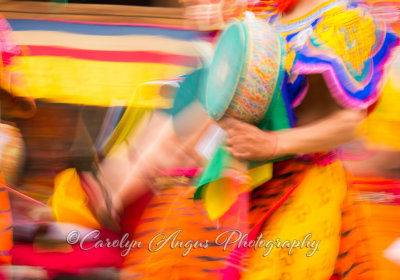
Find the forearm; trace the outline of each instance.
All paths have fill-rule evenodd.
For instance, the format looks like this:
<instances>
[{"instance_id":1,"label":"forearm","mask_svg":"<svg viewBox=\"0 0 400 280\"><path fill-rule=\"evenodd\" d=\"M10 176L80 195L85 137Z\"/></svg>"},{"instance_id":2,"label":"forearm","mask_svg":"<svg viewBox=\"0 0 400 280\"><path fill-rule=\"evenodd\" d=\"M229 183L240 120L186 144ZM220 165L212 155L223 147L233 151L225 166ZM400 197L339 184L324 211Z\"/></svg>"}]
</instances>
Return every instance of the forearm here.
<instances>
[{"instance_id":1,"label":"forearm","mask_svg":"<svg viewBox=\"0 0 400 280\"><path fill-rule=\"evenodd\" d=\"M356 137L356 131L358 124L365 118L365 112L359 112L345 109L334 113L331 115L323 119L304 126L278 132L278 142L276 156L280 157L287 155L311 153L330 150L352 140Z\"/></svg>"},{"instance_id":2,"label":"forearm","mask_svg":"<svg viewBox=\"0 0 400 280\"><path fill-rule=\"evenodd\" d=\"M198 139L210 124L208 120L198 126L198 130L192 135L181 140L176 136L171 120L167 120L161 125L157 126L158 135L155 134L152 139L147 140L151 141L146 148L136 159L133 163L128 176L116 195L117 199L124 205L128 205L145 193L149 191L154 184L154 178L161 175L164 168L166 169L186 166L195 167L199 166L204 159L197 154L194 147Z\"/></svg>"}]
</instances>

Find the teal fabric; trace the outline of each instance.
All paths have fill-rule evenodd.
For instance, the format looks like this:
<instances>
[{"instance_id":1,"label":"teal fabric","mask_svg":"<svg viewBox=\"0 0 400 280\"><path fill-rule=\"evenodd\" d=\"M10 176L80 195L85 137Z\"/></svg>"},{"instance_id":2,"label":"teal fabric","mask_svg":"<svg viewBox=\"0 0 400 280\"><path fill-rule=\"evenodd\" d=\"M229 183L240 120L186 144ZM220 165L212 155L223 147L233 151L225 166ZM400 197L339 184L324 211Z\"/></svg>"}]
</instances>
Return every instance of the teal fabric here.
<instances>
[{"instance_id":1,"label":"teal fabric","mask_svg":"<svg viewBox=\"0 0 400 280\"><path fill-rule=\"evenodd\" d=\"M162 110L174 117L180 113L183 109L196 100L201 101L199 102L205 106L205 96L202 92L204 91L205 84L204 80L207 74L208 68L200 68L187 75L180 86L175 95L173 106L170 109Z\"/></svg>"},{"instance_id":2,"label":"teal fabric","mask_svg":"<svg viewBox=\"0 0 400 280\"><path fill-rule=\"evenodd\" d=\"M203 187L209 183L216 180L220 178L225 166L231 160L232 156L227 150L220 146L212 159L209 163L206 169L202 174L202 175L199 179L195 184L198 187L194 195L194 199L201 199L202 197L201 195Z\"/></svg>"}]
</instances>

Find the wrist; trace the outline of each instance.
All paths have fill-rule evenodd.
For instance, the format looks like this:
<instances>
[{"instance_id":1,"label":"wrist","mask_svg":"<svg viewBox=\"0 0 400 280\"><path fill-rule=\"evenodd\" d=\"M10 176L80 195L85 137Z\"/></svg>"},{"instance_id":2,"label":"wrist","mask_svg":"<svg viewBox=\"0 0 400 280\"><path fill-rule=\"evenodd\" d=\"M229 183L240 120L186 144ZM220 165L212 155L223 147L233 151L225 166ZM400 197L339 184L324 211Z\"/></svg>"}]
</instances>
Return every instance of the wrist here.
<instances>
[{"instance_id":1,"label":"wrist","mask_svg":"<svg viewBox=\"0 0 400 280\"><path fill-rule=\"evenodd\" d=\"M276 132L276 145L274 158L279 158L291 154L290 149L290 141L288 141L288 132L286 131L282 131L280 132Z\"/></svg>"}]
</instances>

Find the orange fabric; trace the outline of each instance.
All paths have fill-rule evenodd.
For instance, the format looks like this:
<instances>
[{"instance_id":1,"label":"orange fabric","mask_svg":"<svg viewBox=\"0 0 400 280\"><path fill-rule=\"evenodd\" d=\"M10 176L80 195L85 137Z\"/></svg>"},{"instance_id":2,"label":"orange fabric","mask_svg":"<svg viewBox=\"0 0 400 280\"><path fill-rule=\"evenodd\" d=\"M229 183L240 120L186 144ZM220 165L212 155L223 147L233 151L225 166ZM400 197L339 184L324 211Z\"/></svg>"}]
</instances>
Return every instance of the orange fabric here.
<instances>
[{"instance_id":1,"label":"orange fabric","mask_svg":"<svg viewBox=\"0 0 400 280\"><path fill-rule=\"evenodd\" d=\"M386 191L400 189L400 181L389 180L384 178L378 178L356 177L349 176L348 179L350 196L348 196L343 210L342 231L342 239L339 257L337 264L337 269L344 280L361 279L375 280L382 279L397 279L400 274L400 267L383 256L384 252L396 239L400 237L400 206L390 201L391 196L387 195Z\"/></svg>"},{"instance_id":2,"label":"orange fabric","mask_svg":"<svg viewBox=\"0 0 400 280\"><path fill-rule=\"evenodd\" d=\"M228 247L226 251L220 246L210 246L204 250L200 248L191 250L187 256L182 257L183 249L178 248L171 250L169 244L157 252L150 253L147 245L156 234L164 233L168 236L179 230L183 230L177 235L177 240L182 241L197 240L203 242L207 240L214 241L219 234L231 230L240 230L244 234L250 230L270 207L293 186L292 182L299 182L304 177L304 164L291 164L276 173L276 178L270 181L264 186L258 188L253 191L250 198L250 194L242 194L235 204L223 217L215 221L210 220L202 203L193 199L196 187L178 186L162 191L152 198L142 216L139 224L134 233L130 231L130 236L146 244L143 248L134 250L127 256L124 264L125 272L121 278L126 280L135 275L149 279L186 279L184 275L190 274L187 279L205 279L210 276L214 280L222 277L222 271L226 266L226 262L233 246ZM127 217L131 216L127 212Z\"/></svg>"},{"instance_id":3,"label":"orange fabric","mask_svg":"<svg viewBox=\"0 0 400 280\"><path fill-rule=\"evenodd\" d=\"M319 275L314 279L328 279L334 268L339 240L340 221L340 208L346 187L342 170L338 162L324 166L289 160L275 167L273 179L256 189L250 194L242 194L234 206L221 218L215 221L209 219L202 203L193 199L194 187L178 186L162 191L151 199L141 218L135 232L129 232L132 239L143 242L143 248L133 249L125 259L124 268L121 278L139 277L149 279L221 279L226 271L227 265L236 265L231 253L237 244L230 245L223 251L223 246L215 244L216 237L227 231L238 230L244 235L250 231L275 204L282 197L298 183L298 186L288 199L268 218L261 228L258 235L262 233L266 240L275 240L279 238L286 240L301 240L308 233L312 233L312 240L320 240L323 245L315 256L307 258L304 251L298 251L293 256L283 257L288 250L274 249L270 256L260 257L258 252L263 253L264 249L257 250L256 254L253 248L248 251L249 255L241 259L239 271L245 268L242 278L261 279L260 277L271 279L295 275L302 279L310 275ZM157 252L149 252L148 243L158 235L163 233L171 240ZM173 243L172 238L178 242L176 246L184 246L189 241L209 242L207 248L192 249L186 256L182 256L186 248L170 247ZM159 241L162 236L158 236L154 241Z\"/></svg>"},{"instance_id":4,"label":"orange fabric","mask_svg":"<svg viewBox=\"0 0 400 280\"><path fill-rule=\"evenodd\" d=\"M2 174L0 172L0 265L7 264L11 264L11 256L10 251L13 245L12 228L11 229L12 224L12 220L10 204L7 190L3 187L4 181Z\"/></svg>"}]
</instances>

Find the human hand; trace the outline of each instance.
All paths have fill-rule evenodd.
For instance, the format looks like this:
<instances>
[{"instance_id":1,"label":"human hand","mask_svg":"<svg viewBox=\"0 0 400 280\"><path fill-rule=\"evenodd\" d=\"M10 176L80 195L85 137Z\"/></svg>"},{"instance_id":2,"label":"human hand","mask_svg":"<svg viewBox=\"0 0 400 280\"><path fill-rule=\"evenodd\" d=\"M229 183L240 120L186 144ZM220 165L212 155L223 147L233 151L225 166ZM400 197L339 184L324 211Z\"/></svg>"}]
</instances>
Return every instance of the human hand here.
<instances>
[{"instance_id":1,"label":"human hand","mask_svg":"<svg viewBox=\"0 0 400 280\"><path fill-rule=\"evenodd\" d=\"M253 125L230 118L225 118L218 124L226 131L227 135L226 148L235 158L246 160L262 161L273 158L276 154L277 146L277 134L274 132L262 130Z\"/></svg>"}]
</instances>

